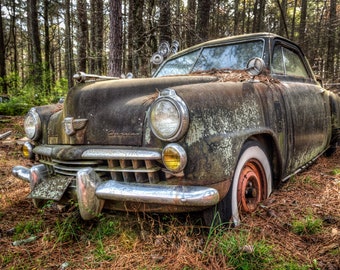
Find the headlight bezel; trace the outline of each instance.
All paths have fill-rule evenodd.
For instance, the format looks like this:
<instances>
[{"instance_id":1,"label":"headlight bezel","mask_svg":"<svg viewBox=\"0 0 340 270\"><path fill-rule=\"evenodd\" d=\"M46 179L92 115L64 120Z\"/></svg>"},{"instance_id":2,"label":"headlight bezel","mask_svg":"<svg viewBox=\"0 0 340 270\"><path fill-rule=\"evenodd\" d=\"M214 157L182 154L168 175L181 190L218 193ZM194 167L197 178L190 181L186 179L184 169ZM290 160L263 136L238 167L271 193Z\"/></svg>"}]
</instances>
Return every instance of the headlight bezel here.
<instances>
[{"instance_id":1,"label":"headlight bezel","mask_svg":"<svg viewBox=\"0 0 340 270\"><path fill-rule=\"evenodd\" d=\"M40 137L41 131L41 120L39 115L36 109L35 108L31 108L33 109L30 109L25 118L24 125L25 132L27 137L32 140L36 140Z\"/></svg>"},{"instance_id":2,"label":"headlight bezel","mask_svg":"<svg viewBox=\"0 0 340 270\"><path fill-rule=\"evenodd\" d=\"M189 112L186 103L176 94L175 90L171 89L165 89L160 92L159 96L153 103L150 107L148 116L150 125L152 132L158 139L169 142L179 141L186 133L188 129L189 123ZM155 112L159 107L162 102L163 104L167 103L175 109L178 116L178 122L175 129L171 132L169 134L161 131L163 129L159 126L166 126L166 121L162 123L160 119L154 119ZM166 115L166 111L162 114ZM165 117L166 120L169 118Z\"/></svg>"}]
</instances>

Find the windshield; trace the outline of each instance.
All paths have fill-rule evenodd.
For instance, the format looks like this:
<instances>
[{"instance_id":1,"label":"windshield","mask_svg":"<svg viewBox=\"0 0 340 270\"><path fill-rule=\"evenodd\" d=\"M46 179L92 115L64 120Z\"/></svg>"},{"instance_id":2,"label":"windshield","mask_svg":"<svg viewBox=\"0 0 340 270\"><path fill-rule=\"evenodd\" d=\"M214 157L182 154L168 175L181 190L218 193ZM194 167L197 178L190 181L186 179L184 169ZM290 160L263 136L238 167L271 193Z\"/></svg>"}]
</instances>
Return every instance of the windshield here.
<instances>
[{"instance_id":1,"label":"windshield","mask_svg":"<svg viewBox=\"0 0 340 270\"><path fill-rule=\"evenodd\" d=\"M157 77L172 75L182 75L194 72L206 71L214 69L223 69L242 70L246 68L247 63L251 58L258 57L262 58L263 50L263 40L258 40L256 41L239 43L220 45L222 46L206 47L189 53L170 60L165 63L156 74Z\"/></svg>"}]
</instances>

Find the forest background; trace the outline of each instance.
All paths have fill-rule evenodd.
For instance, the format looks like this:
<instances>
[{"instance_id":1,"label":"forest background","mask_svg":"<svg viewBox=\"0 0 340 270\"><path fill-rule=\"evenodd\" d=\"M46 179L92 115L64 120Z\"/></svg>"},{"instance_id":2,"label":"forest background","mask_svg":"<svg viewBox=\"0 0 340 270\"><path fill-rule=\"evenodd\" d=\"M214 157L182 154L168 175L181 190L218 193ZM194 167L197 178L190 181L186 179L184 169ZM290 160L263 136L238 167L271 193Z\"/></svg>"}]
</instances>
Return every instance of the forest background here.
<instances>
[{"instance_id":1,"label":"forest background","mask_svg":"<svg viewBox=\"0 0 340 270\"><path fill-rule=\"evenodd\" d=\"M73 74L79 71L100 75L121 76L130 72L136 77L150 77L156 66L149 61L162 41L178 41L182 49L210 39L255 32L271 32L288 38L299 44L305 53L314 71L326 84L331 85L340 82L340 0L334 0L177 0L0 0L0 96L10 98L6 104L0 104L0 114L15 114L22 113L31 106L52 102L55 98L65 95L68 88L73 86Z\"/></svg>"}]
</instances>

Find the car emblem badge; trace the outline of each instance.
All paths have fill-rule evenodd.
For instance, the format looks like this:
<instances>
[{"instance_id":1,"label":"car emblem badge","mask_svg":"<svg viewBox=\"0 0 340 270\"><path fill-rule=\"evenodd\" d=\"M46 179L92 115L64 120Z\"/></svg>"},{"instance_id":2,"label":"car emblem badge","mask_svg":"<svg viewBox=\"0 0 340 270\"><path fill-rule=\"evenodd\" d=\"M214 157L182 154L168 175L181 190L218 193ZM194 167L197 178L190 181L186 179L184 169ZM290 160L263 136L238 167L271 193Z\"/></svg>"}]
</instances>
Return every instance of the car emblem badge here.
<instances>
[{"instance_id":1,"label":"car emblem badge","mask_svg":"<svg viewBox=\"0 0 340 270\"><path fill-rule=\"evenodd\" d=\"M87 119L75 119L72 117L66 117L63 122L64 126L65 133L69 136L70 136L74 135L77 131L83 129L85 126L87 122Z\"/></svg>"},{"instance_id":2,"label":"car emblem badge","mask_svg":"<svg viewBox=\"0 0 340 270\"><path fill-rule=\"evenodd\" d=\"M73 135L74 133L75 135L75 131L73 127L73 119L75 118L71 117L66 117L68 118L65 118L63 122L64 122L64 127L65 133L69 136Z\"/></svg>"}]
</instances>

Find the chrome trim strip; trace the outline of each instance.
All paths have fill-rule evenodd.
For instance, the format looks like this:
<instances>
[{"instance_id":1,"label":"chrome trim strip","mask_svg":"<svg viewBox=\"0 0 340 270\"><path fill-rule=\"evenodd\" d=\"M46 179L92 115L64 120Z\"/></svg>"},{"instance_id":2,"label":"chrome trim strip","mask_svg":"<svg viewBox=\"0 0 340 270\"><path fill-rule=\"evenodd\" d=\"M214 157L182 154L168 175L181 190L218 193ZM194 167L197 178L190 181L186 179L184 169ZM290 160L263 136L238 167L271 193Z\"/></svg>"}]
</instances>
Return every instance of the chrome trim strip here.
<instances>
[{"instance_id":1,"label":"chrome trim strip","mask_svg":"<svg viewBox=\"0 0 340 270\"><path fill-rule=\"evenodd\" d=\"M156 160L161 159L161 150L157 151L158 150L153 150L131 149L88 149L83 152L82 157L82 158L87 159L122 159L143 160L145 159L150 160Z\"/></svg>"},{"instance_id":2,"label":"chrome trim strip","mask_svg":"<svg viewBox=\"0 0 340 270\"><path fill-rule=\"evenodd\" d=\"M85 160L69 161L62 160L52 159L52 162L60 164L75 165L82 165L84 166L97 165L100 163L96 161Z\"/></svg>"},{"instance_id":3,"label":"chrome trim strip","mask_svg":"<svg viewBox=\"0 0 340 270\"><path fill-rule=\"evenodd\" d=\"M112 168L101 166L97 167L92 168L96 171L103 172L122 172L141 173L149 173L156 172L160 170L160 167L155 166L147 169L146 167L142 167L134 169L133 167L129 167L123 168L120 167ZM80 167L75 167L63 166L59 164L53 164L54 169L58 172L62 171L66 173L67 172L76 172L84 168L86 168L86 166Z\"/></svg>"},{"instance_id":4,"label":"chrome trim strip","mask_svg":"<svg viewBox=\"0 0 340 270\"><path fill-rule=\"evenodd\" d=\"M143 160L161 160L161 149L152 149L126 148L111 148L109 145L108 148L94 148L88 149L88 146L84 147L79 146L79 147L75 146L69 147L71 146L65 146L65 150L66 149L70 149L74 148L78 153L84 150L80 157L84 159L120 159ZM53 149L57 148L61 150L64 149L64 146L56 145L52 147L48 146L38 146L34 148L34 153L39 155L51 157L52 155Z\"/></svg>"},{"instance_id":5,"label":"chrome trim strip","mask_svg":"<svg viewBox=\"0 0 340 270\"><path fill-rule=\"evenodd\" d=\"M50 156L52 155L52 152L53 148L52 147L40 146L36 146L33 150L33 152L39 155Z\"/></svg>"}]
</instances>

